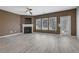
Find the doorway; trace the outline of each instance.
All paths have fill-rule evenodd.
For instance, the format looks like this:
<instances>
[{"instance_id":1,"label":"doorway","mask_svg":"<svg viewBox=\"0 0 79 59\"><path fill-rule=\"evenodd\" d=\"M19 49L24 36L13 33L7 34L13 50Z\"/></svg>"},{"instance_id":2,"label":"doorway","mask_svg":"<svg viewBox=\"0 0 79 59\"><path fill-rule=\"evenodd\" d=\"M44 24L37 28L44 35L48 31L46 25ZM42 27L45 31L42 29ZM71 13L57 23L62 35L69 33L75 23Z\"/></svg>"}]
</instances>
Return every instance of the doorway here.
<instances>
[{"instance_id":1,"label":"doorway","mask_svg":"<svg viewBox=\"0 0 79 59\"><path fill-rule=\"evenodd\" d=\"M63 35L71 35L71 16L61 16L60 19L60 25L59 23L60 29L60 34Z\"/></svg>"}]
</instances>

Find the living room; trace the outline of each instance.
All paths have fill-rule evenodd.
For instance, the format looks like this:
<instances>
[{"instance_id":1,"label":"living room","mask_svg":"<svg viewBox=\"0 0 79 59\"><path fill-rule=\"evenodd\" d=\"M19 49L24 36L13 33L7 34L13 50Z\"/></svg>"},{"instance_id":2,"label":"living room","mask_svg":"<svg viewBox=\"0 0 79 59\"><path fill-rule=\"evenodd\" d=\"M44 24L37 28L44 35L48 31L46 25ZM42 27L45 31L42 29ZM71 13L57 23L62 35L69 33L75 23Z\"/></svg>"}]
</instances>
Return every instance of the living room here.
<instances>
[{"instance_id":1,"label":"living room","mask_svg":"<svg viewBox=\"0 0 79 59\"><path fill-rule=\"evenodd\" d=\"M79 19L78 21L79 17L78 18L79 14L79 7L77 6L0 6L0 52L11 53L30 53L28 52L33 53L70 53L75 52L73 53L79 52L79 45L78 47L79 41L79 28L78 23L79 25Z\"/></svg>"}]
</instances>

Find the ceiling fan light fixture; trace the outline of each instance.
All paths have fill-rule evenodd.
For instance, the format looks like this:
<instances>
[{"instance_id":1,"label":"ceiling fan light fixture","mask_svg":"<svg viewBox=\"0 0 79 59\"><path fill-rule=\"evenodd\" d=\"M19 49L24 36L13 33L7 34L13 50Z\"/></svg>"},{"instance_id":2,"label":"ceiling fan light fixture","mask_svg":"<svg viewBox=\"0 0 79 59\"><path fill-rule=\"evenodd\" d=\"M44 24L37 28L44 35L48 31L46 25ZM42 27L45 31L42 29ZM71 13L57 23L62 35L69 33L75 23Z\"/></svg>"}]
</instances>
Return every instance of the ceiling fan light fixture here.
<instances>
[{"instance_id":1,"label":"ceiling fan light fixture","mask_svg":"<svg viewBox=\"0 0 79 59\"><path fill-rule=\"evenodd\" d=\"M25 14L26 13L27 14L28 12L31 16L32 14L32 9L27 7L26 10Z\"/></svg>"}]
</instances>

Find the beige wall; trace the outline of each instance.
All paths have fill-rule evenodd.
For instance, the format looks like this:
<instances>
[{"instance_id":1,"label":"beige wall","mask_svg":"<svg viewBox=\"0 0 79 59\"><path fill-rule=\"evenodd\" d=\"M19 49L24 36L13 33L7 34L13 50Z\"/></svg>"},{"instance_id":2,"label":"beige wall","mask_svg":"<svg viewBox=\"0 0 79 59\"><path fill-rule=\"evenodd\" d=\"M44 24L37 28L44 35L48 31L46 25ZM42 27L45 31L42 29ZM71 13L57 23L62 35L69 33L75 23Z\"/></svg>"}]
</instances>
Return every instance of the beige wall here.
<instances>
[{"instance_id":1,"label":"beige wall","mask_svg":"<svg viewBox=\"0 0 79 59\"><path fill-rule=\"evenodd\" d=\"M12 13L1 10L0 11L0 36L9 35L9 34L18 33L20 32L20 16Z\"/></svg>"}]
</instances>

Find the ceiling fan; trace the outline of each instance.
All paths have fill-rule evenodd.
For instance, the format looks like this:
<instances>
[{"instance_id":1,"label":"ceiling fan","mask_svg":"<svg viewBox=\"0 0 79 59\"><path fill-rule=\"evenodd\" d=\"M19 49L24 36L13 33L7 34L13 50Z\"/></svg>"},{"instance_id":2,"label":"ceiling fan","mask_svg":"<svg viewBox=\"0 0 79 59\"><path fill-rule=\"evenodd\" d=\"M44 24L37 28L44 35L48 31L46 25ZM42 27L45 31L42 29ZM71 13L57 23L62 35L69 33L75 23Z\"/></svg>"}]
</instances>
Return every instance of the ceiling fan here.
<instances>
[{"instance_id":1,"label":"ceiling fan","mask_svg":"<svg viewBox=\"0 0 79 59\"><path fill-rule=\"evenodd\" d=\"M32 9L30 8L26 8L26 12L25 10L26 13L29 12L31 16L32 14Z\"/></svg>"}]
</instances>

